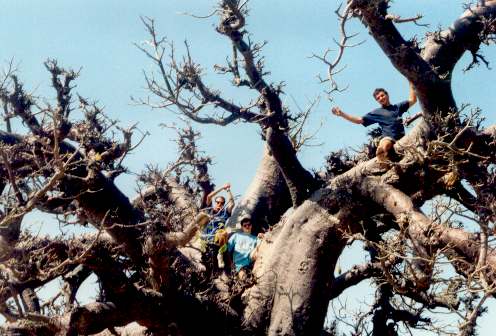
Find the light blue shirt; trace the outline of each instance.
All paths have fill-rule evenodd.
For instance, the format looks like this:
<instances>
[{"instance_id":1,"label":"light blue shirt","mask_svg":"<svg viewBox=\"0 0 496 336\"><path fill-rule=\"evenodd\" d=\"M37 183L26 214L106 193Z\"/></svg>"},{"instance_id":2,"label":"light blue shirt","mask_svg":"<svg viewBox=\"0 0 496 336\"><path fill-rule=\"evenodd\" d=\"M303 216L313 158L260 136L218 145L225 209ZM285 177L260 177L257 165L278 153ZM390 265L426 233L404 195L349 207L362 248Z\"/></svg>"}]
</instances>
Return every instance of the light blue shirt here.
<instances>
[{"instance_id":1,"label":"light blue shirt","mask_svg":"<svg viewBox=\"0 0 496 336\"><path fill-rule=\"evenodd\" d=\"M228 251L233 253L233 261L237 272L243 267L251 265L252 261L250 257L250 253L254 250L258 242L258 238L253 235L247 233L241 232L236 232L229 238L228 245Z\"/></svg>"}]
</instances>

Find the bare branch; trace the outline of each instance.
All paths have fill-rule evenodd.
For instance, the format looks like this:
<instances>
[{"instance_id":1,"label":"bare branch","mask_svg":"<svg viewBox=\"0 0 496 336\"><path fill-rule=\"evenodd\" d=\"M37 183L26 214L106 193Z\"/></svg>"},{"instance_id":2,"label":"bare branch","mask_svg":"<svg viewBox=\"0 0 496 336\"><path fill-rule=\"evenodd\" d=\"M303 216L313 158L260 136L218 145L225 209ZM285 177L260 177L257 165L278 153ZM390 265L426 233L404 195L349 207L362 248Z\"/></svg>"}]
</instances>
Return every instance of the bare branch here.
<instances>
[{"instance_id":1,"label":"bare branch","mask_svg":"<svg viewBox=\"0 0 496 336\"><path fill-rule=\"evenodd\" d=\"M423 18L424 17L420 14L418 14L414 17L407 18L403 18L400 16L399 15L387 14L385 18L391 20L395 23L401 23L414 22L416 25L424 27L428 27L430 25L428 24L421 24L417 22Z\"/></svg>"},{"instance_id":2,"label":"bare branch","mask_svg":"<svg viewBox=\"0 0 496 336\"><path fill-rule=\"evenodd\" d=\"M350 45L348 41L357 36L357 34L353 34L349 35L346 30L346 25L349 19L353 17L354 13L351 8L352 2L349 2L341 14L340 12L341 4L335 12L338 17L340 24L340 31L341 37L340 41L334 41L338 47L337 55L333 61L330 61L326 58L331 50L326 50L323 56L318 56L314 54L312 57L316 58L323 62L328 67L326 80L321 80L322 83L329 81L330 83L330 91L326 92L330 95L334 92L342 92L347 88L340 88L334 78L335 75L341 72L345 68L337 69L343 57L345 49L358 46L364 43L364 40Z\"/></svg>"}]
</instances>

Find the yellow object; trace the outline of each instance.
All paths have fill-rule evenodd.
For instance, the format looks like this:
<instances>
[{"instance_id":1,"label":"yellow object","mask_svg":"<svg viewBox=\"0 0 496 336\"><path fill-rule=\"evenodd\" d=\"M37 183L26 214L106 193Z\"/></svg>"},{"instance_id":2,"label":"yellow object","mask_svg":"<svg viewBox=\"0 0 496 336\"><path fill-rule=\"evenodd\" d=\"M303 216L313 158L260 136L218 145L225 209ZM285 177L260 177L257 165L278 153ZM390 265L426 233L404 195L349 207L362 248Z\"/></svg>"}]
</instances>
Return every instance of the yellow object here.
<instances>
[{"instance_id":1,"label":"yellow object","mask_svg":"<svg viewBox=\"0 0 496 336\"><path fill-rule=\"evenodd\" d=\"M222 245L219 249L218 253L221 254L227 251L227 244L223 244L225 245Z\"/></svg>"},{"instance_id":2,"label":"yellow object","mask_svg":"<svg viewBox=\"0 0 496 336\"><path fill-rule=\"evenodd\" d=\"M227 242L227 238L228 234L226 230L224 229L220 229L216 231L214 238L214 243L219 246L222 246L226 244Z\"/></svg>"}]
</instances>

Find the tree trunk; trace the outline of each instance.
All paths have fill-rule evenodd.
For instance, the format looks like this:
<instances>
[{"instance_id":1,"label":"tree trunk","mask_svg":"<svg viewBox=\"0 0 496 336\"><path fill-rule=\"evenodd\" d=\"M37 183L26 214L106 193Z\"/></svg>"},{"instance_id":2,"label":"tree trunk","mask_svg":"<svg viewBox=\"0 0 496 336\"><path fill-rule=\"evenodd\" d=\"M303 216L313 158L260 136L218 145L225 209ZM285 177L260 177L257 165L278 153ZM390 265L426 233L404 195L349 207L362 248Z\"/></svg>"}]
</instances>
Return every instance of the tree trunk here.
<instances>
[{"instance_id":1,"label":"tree trunk","mask_svg":"<svg viewBox=\"0 0 496 336\"><path fill-rule=\"evenodd\" d=\"M270 155L267 147L265 147L262 159L258 167L255 175L250 185L241 200L234 209L229 225L233 227L238 224L242 216L249 215L252 219L254 232L258 232L262 227L266 229L279 221L282 215L287 209L291 207L291 197L283 176L275 159Z\"/></svg>"},{"instance_id":2,"label":"tree trunk","mask_svg":"<svg viewBox=\"0 0 496 336\"><path fill-rule=\"evenodd\" d=\"M248 304L244 313L247 326L257 334L280 335L316 335L321 331L328 305L330 284L334 278L333 272L337 259L345 244L340 232L336 229L340 224L340 219L329 214L325 208L319 204L320 196L315 199L306 201L294 211L287 220L283 219L275 228L273 232L264 240L264 244L261 248L261 254L257 260L254 272L258 280L257 285L250 289L248 296ZM268 325L268 332L259 328Z\"/></svg>"}]
</instances>

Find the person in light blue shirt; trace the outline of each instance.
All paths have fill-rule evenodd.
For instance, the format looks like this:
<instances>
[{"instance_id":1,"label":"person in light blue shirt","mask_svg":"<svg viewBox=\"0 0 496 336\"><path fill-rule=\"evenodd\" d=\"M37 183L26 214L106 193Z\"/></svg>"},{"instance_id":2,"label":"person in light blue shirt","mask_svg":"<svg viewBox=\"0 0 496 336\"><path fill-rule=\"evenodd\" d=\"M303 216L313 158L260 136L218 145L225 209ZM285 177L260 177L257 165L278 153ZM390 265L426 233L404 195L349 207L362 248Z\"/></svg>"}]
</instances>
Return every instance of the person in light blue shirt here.
<instances>
[{"instance_id":1,"label":"person in light blue shirt","mask_svg":"<svg viewBox=\"0 0 496 336\"><path fill-rule=\"evenodd\" d=\"M228 245L227 249L229 253L232 253L232 257L235 268L240 278L244 278L245 273L244 269L251 269L251 267L256 258L258 247L261 241L255 236L251 234L252 228L251 218L245 216L241 221L241 225L242 231L236 232L232 234L228 241Z\"/></svg>"}]
</instances>

